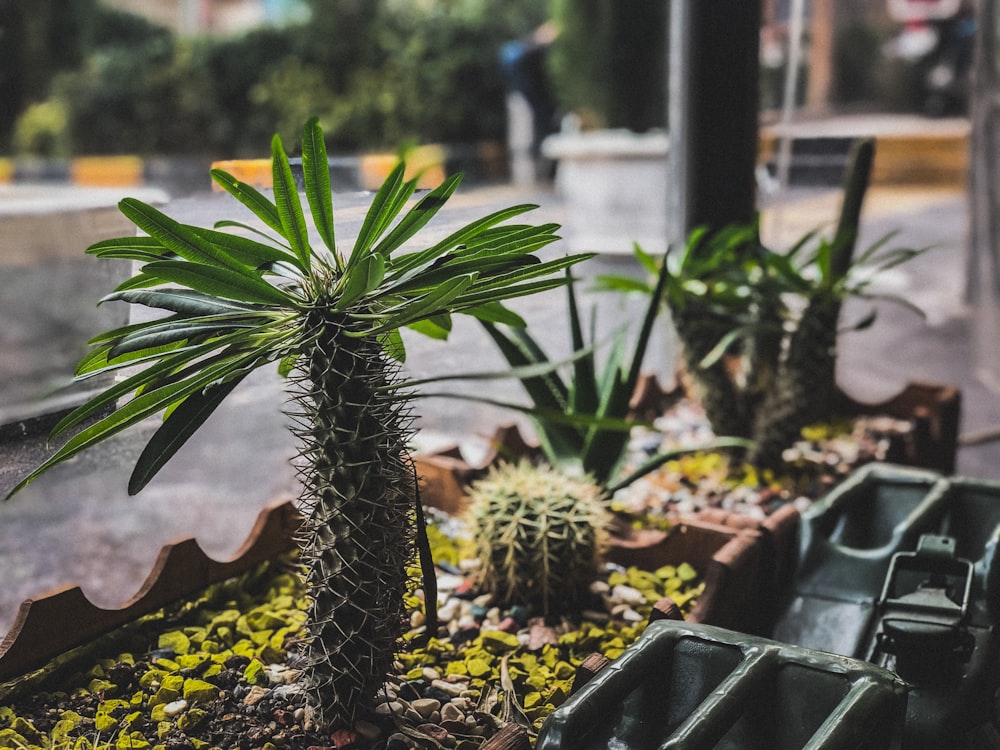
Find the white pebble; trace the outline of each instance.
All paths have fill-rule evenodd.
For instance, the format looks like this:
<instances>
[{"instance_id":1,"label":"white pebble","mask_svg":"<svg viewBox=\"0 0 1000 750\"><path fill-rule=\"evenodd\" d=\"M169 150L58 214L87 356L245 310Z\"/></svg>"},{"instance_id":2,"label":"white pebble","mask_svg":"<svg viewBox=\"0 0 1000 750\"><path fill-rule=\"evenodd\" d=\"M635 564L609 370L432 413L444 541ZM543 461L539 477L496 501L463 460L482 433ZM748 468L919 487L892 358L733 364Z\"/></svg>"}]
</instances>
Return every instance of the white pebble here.
<instances>
[{"instance_id":1,"label":"white pebble","mask_svg":"<svg viewBox=\"0 0 1000 750\"><path fill-rule=\"evenodd\" d=\"M417 609L412 612L410 618L410 625L411 629L420 627L424 625L426 621L426 617L422 610Z\"/></svg>"},{"instance_id":2,"label":"white pebble","mask_svg":"<svg viewBox=\"0 0 1000 750\"><path fill-rule=\"evenodd\" d=\"M429 682L441 679L441 676L439 671L431 667L424 667L422 671L422 677Z\"/></svg>"},{"instance_id":3,"label":"white pebble","mask_svg":"<svg viewBox=\"0 0 1000 750\"><path fill-rule=\"evenodd\" d=\"M478 596L472 600L472 603L478 606L488 607L493 604L493 593L487 593Z\"/></svg>"},{"instance_id":4,"label":"white pebble","mask_svg":"<svg viewBox=\"0 0 1000 750\"><path fill-rule=\"evenodd\" d=\"M438 617L443 622L449 622L457 617L462 603L460 599L454 598L450 598L438 609Z\"/></svg>"},{"instance_id":5,"label":"white pebble","mask_svg":"<svg viewBox=\"0 0 1000 750\"><path fill-rule=\"evenodd\" d=\"M437 577L437 587L439 592L449 592L453 591L465 582L465 578L461 576L446 574L442 574Z\"/></svg>"},{"instance_id":6,"label":"white pebble","mask_svg":"<svg viewBox=\"0 0 1000 750\"><path fill-rule=\"evenodd\" d=\"M468 687L467 683L454 683L443 680L433 680L432 686L441 690L450 696L455 697L459 697Z\"/></svg>"},{"instance_id":7,"label":"white pebble","mask_svg":"<svg viewBox=\"0 0 1000 750\"><path fill-rule=\"evenodd\" d=\"M610 590L610 586L606 581L600 580L596 580L590 584L590 592L594 594L607 594Z\"/></svg>"},{"instance_id":8,"label":"white pebble","mask_svg":"<svg viewBox=\"0 0 1000 750\"><path fill-rule=\"evenodd\" d=\"M296 683L291 684L281 685L272 690L272 696L278 699L284 699L303 694L305 691L302 685Z\"/></svg>"},{"instance_id":9,"label":"white pebble","mask_svg":"<svg viewBox=\"0 0 1000 750\"><path fill-rule=\"evenodd\" d=\"M643 620L643 616L633 609L628 608L621 614L621 618L626 622L634 623L639 622Z\"/></svg>"},{"instance_id":10,"label":"white pebble","mask_svg":"<svg viewBox=\"0 0 1000 750\"><path fill-rule=\"evenodd\" d=\"M465 614L460 617L457 622L457 630L465 630L477 627L477 623L474 617L470 614Z\"/></svg>"},{"instance_id":11,"label":"white pebble","mask_svg":"<svg viewBox=\"0 0 1000 750\"><path fill-rule=\"evenodd\" d=\"M164 716L168 718L173 718L185 711L188 705L187 701L183 699L180 699L166 704L163 710Z\"/></svg>"},{"instance_id":12,"label":"white pebble","mask_svg":"<svg viewBox=\"0 0 1000 750\"><path fill-rule=\"evenodd\" d=\"M633 587L622 584L620 584L613 587L611 594L612 597L620 602L634 606L644 604L646 600L645 596L638 590Z\"/></svg>"}]
</instances>

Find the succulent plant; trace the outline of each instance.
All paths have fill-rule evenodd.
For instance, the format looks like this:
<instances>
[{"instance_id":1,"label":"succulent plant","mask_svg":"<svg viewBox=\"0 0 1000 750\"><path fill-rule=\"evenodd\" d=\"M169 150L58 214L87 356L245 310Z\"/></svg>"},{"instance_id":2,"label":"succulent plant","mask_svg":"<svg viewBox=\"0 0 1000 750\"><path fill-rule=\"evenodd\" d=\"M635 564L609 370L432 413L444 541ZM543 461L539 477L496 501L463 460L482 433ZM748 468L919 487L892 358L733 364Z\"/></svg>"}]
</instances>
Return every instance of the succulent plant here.
<instances>
[{"instance_id":1,"label":"succulent plant","mask_svg":"<svg viewBox=\"0 0 1000 750\"><path fill-rule=\"evenodd\" d=\"M607 540L610 515L605 506L605 495L601 487L589 478L573 478L547 465L537 465L524 460L517 463L504 463L492 468L487 476L473 483L469 495L468 514L480 565L480 583L504 604L522 604L544 614L575 608L583 602L598 571Z\"/></svg>"},{"instance_id":2,"label":"succulent plant","mask_svg":"<svg viewBox=\"0 0 1000 750\"><path fill-rule=\"evenodd\" d=\"M129 367L125 377L68 415L54 429L55 436L82 427L48 459L21 481L12 494L53 466L161 411L166 417L141 454L128 484L130 493L139 492L250 372L275 361L292 380L297 435L300 439L301 509L305 518L300 540L311 598L307 627L308 686L327 723L347 724L372 706L404 631L404 600L420 514L414 469L409 456L411 390L406 388L397 364L404 354L399 328L408 326L441 339L447 337L453 313L464 313L495 321L517 321L501 301L563 285L562 271L587 256L576 255L543 262L532 253L557 239L554 224L535 226L505 223L533 207L517 205L475 220L425 248L398 252L441 208L461 181L457 174L410 205L417 184L404 180L401 163L378 191L350 251L336 243L328 161L322 131L314 119L303 130L303 167L308 214L304 210L281 139L272 140L274 199L219 170L212 177L261 220L265 229L225 220L211 229L186 225L137 200L125 198L119 207L146 235L109 239L88 249L98 257L140 262L140 272L104 299L156 308L170 315L110 331L92 340L93 349L77 367L78 378Z\"/></svg>"},{"instance_id":3,"label":"succulent plant","mask_svg":"<svg viewBox=\"0 0 1000 750\"><path fill-rule=\"evenodd\" d=\"M753 443L746 458L758 468L781 469L784 451L798 439L804 427L833 417L839 399L835 381L838 335L845 330L859 330L874 323L874 312L846 325L841 319L842 306L847 297L875 298L868 290L877 272L893 268L927 249L887 247L888 236L855 255L862 206L874 161L874 140L860 140L851 151L838 225L831 239L810 231L785 253L763 246L757 224L726 226L713 231L695 229L685 246L669 252L661 269L644 261L657 275L656 280L634 288L659 296L664 272L667 276L663 297L679 340L687 385L702 405L716 435L742 438ZM628 288L624 280L612 278L603 282L612 288ZM904 299L890 295L879 296L914 308Z\"/></svg>"}]
</instances>

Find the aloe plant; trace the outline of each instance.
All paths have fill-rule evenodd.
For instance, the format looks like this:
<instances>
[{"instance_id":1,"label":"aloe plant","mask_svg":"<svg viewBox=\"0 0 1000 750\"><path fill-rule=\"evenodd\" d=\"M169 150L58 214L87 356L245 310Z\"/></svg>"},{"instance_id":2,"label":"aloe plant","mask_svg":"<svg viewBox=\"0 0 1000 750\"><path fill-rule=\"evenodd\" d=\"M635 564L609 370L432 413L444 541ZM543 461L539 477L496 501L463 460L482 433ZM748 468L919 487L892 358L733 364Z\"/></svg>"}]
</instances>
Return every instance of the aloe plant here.
<instances>
[{"instance_id":1,"label":"aloe plant","mask_svg":"<svg viewBox=\"0 0 1000 750\"><path fill-rule=\"evenodd\" d=\"M327 724L348 724L372 705L403 631L404 597L420 511L413 466L408 453L412 391L407 389L397 364L405 354L399 328L406 326L445 338L454 313L464 313L492 322L519 322L501 301L563 285L563 270L588 256L576 255L543 262L533 253L557 239L553 223L536 226L506 223L534 207L522 204L488 214L423 249L402 248L442 207L460 183L455 175L411 205L415 184L404 180L402 163L378 190L350 251L342 252L336 240L327 156L321 128L314 119L303 129L302 158L310 227L280 138L272 140L274 200L220 170L211 177L264 223L264 230L233 221L219 221L212 229L186 225L135 199L123 199L119 208L146 236L110 239L88 248L93 256L140 262L138 273L105 298L166 311L167 317L115 329L95 338L76 372L81 379L129 367L122 379L71 413L54 428L54 437L79 430L12 490L12 494L53 466L161 411L165 418L140 455L129 482L129 493L138 493L251 371L274 362L291 379L295 428L300 444L303 526L299 539L310 593L306 685Z\"/></svg>"}]
</instances>

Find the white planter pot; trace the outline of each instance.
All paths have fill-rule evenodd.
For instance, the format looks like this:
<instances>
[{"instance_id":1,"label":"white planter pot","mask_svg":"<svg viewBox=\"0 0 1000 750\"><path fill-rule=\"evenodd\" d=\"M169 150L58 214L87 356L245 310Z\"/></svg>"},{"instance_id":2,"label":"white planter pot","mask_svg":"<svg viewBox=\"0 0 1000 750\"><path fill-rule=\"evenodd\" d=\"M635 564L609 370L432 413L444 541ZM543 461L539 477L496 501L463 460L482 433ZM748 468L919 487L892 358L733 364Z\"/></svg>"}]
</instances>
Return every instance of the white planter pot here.
<instances>
[{"instance_id":1,"label":"white planter pot","mask_svg":"<svg viewBox=\"0 0 1000 750\"><path fill-rule=\"evenodd\" d=\"M552 135L543 142L542 151L545 156L557 161L556 189L565 202L566 212L564 235L573 252L584 251L631 254L634 241L649 253L665 252L667 241L668 178L667 173L668 139L666 132L636 134L623 129Z\"/></svg>"}]
</instances>

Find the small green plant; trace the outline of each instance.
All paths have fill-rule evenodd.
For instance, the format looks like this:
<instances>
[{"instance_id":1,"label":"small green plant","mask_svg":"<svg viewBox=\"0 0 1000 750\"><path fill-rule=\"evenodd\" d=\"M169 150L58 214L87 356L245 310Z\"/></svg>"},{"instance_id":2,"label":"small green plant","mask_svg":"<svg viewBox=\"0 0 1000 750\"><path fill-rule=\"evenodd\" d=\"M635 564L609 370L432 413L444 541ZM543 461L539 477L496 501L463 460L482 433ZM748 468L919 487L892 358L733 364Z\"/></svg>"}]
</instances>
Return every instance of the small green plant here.
<instances>
[{"instance_id":1,"label":"small green plant","mask_svg":"<svg viewBox=\"0 0 1000 750\"><path fill-rule=\"evenodd\" d=\"M680 253L669 254L659 271L668 273L664 297L677 333L689 383L701 403L716 434L746 438L753 443L748 458L755 466L780 469L783 451L797 439L804 427L833 417L838 396L835 380L837 345L843 301L849 297L875 298L866 290L877 273L908 261L925 250L887 247L890 237L885 237L855 258L855 248L861 211L874 156L874 142L868 139L855 144L846 180L839 222L832 240L810 232L784 254L762 246L757 226L724 228L714 233L696 230ZM876 317L873 312L846 327L857 330L870 326ZM626 281L611 279L604 283L619 289ZM632 285L654 294L652 285ZM885 297L906 304L906 300Z\"/></svg>"},{"instance_id":2,"label":"small green plant","mask_svg":"<svg viewBox=\"0 0 1000 750\"><path fill-rule=\"evenodd\" d=\"M605 496L601 487L590 479L569 477L551 467L522 461L494 466L488 475L474 483L470 489L468 515L475 541L481 584L504 604L522 604L544 614L570 611L584 602L591 584L597 577L611 518L605 506Z\"/></svg>"},{"instance_id":3,"label":"small green plant","mask_svg":"<svg viewBox=\"0 0 1000 750\"><path fill-rule=\"evenodd\" d=\"M588 256L579 255L543 262L531 253L557 239L554 224L535 226L504 223L534 207L520 204L477 219L426 248L397 252L437 213L460 184L455 175L410 206L415 187L397 166L376 194L349 253L336 243L327 154L320 125L312 119L303 131L302 158L311 232L282 142L276 135L272 142L274 200L220 170L211 176L263 223L264 229L224 220L211 229L182 224L143 202L124 198L119 207L146 235L106 240L87 250L94 256L140 262L139 272L102 301L122 301L166 311L168 317L122 327L98 336L76 371L79 378L142 366L61 420L53 435L80 430L12 490L11 495L45 471L134 424L162 412L166 417L139 457L129 483L129 493L139 492L249 373L272 362L292 378L295 432L300 440L301 510L305 518L299 540L310 596L306 642L307 684L325 721L345 725L370 708L403 634L404 600L420 514L414 470L409 454L411 392L398 372L404 350L399 328L407 326L445 338L455 313L496 321L517 322L501 301L563 285L563 270Z\"/></svg>"},{"instance_id":4,"label":"small green plant","mask_svg":"<svg viewBox=\"0 0 1000 750\"><path fill-rule=\"evenodd\" d=\"M510 366L510 371L451 375L448 379L479 379L518 378L531 401L530 406L484 397L453 393L428 393L429 396L470 399L522 412L532 420L546 461L561 471L572 476L590 476L612 493L681 454L704 450L722 450L747 447L746 440L720 437L709 445L693 446L654 455L624 477L620 476L627 454L631 428L638 424L631 416L631 404L642 370L642 366L669 277L666 269L636 247L637 256L658 276L653 287L639 287L651 295L630 348L627 326L618 329L608 347L606 359L599 364L594 333L586 337L572 276L566 286L570 342L573 353L567 361L558 361L548 354L525 326L512 326L485 320L480 321ZM634 290L632 280L618 280L621 289ZM617 281L605 279L606 284L613 287Z\"/></svg>"}]
</instances>

